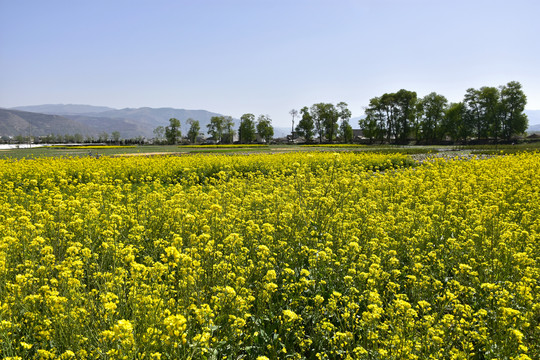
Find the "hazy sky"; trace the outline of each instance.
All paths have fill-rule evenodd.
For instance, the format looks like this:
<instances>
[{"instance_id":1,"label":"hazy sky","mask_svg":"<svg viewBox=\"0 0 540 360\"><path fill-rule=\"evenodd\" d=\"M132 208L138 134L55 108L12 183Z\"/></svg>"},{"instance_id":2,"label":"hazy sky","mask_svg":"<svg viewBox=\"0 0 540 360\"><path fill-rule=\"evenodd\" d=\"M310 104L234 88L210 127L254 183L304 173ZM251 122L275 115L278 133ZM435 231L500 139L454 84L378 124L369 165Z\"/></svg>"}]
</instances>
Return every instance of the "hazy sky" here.
<instances>
[{"instance_id":1,"label":"hazy sky","mask_svg":"<svg viewBox=\"0 0 540 360\"><path fill-rule=\"evenodd\" d=\"M540 0L372 0L214 0L0 0L0 107L54 103L103 105L117 108L146 106L203 109L237 117L244 113L269 114L276 126L290 125L289 111L318 102L347 102L354 116L361 116L370 98L401 89L414 90L422 97L433 91L444 95L451 101L461 101L467 88L502 85L513 80L520 81L528 98L527 109L540 109Z\"/></svg>"}]
</instances>

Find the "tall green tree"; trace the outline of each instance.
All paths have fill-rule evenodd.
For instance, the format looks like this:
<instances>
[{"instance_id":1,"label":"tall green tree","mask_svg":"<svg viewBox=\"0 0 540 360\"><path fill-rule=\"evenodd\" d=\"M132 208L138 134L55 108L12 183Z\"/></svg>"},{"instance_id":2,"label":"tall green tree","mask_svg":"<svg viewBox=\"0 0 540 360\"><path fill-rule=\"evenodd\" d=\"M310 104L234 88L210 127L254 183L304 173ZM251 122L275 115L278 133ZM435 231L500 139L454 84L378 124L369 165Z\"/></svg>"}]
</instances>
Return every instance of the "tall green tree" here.
<instances>
[{"instance_id":1,"label":"tall green tree","mask_svg":"<svg viewBox=\"0 0 540 360\"><path fill-rule=\"evenodd\" d=\"M234 141L235 130L234 129L234 122L232 117L230 116L225 116L224 119L223 123L223 127L224 131L222 140L225 144L226 143L232 144Z\"/></svg>"},{"instance_id":2,"label":"tall green tree","mask_svg":"<svg viewBox=\"0 0 540 360\"><path fill-rule=\"evenodd\" d=\"M416 102L415 109L415 114L413 119L411 123L411 131L415 140L419 141L423 141L424 140L422 134L422 122L424 118L424 103L422 98Z\"/></svg>"},{"instance_id":3,"label":"tall green tree","mask_svg":"<svg viewBox=\"0 0 540 360\"><path fill-rule=\"evenodd\" d=\"M189 117L186 121L187 125L189 125L189 129L187 135L190 142L194 144L195 143L200 131L200 124L198 120L195 120Z\"/></svg>"},{"instance_id":4,"label":"tall green tree","mask_svg":"<svg viewBox=\"0 0 540 360\"><path fill-rule=\"evenodd\" d=\"M314 131L315 127L312 116L308 107L304 107L300 110L301 118L295 130L298 135L305 138L306 142L311 142L315 133Z\"/></svg>"},{"instance_id":5,"label":"tall green tree","mask_svg":"<svg viewBox=\"0 0 540 360\"><path fill-rule=\"evenodd\" d=\"M483 87L479 89L470 88L466 91L463 102L455 104L448 105L448 100L443 96L433 92L418 101L416 92L402 89L395 93L386 93L379 97L372 98L365 110L366 117L360 120L359 124L365 136L372 141L376 138L380 140L386 138L387 143L394 142L405 143L412 136L418 140L433 143L441 141L445 136L449 136L454 141L467 141L471 138L484 139L494 138L496 142L501 137L508 140L513 136L524 132L527 127L527 118L524 112L526 98L518 82L513 81L498 89L494 87Z\"/></svg>"},{"instance_id":6,"label":"tall green tree","mask_svg":"<svg viewBox=\"0 0 540 360\"><path fill-rule=\"evenodd\" d=\"M333 104L329 103L320 103L320 111L319 116L321 116L324 128L324 134L326 138L330 143L334 141L334 136L337 132L338 128L339 112L337 108Z\"/></svg>"},{"instance_id":7,"label":"tall green tree","mask_svg":"<svg viewBox=\"0 0 540 360\"><path fill-rule=\"evenodd\" d=\"M395 94L393 93L385 93L380 97L379 104L385 116L384 115L386 126L385 132L386 134L387 142L390 143L392 139L397 139L397 114Z\"/></svg>"},{"instance_id":8,"label":"tall green tree","mask_svg":"<svg viewBox=\"0 0 540 360\"><path fill-rule=\"evenodd\" d=\"M377 132L379 136L385 136L388 143L393 141L404 143L408 141L416 118L417 96L416 92L401 89L396 93L386 93L379 97L374 98L370 100L370 104L366 110L366 120L362 122L363 131L368 130L369 135L373 137L373 133Z\"/></svg>"},{"instance_id":9,"label":"tall green tree","mask_svg":"<svg viewBox=\"0 0 540 360\"><path fill-rule=\"evenodd\" d=\"M397 142L406 144L411 134L411 125L414 121L417 98L416 92L401 89L401 90L394 94L394 106L397 112L397 115L395 125L395 137Z\"/></svg>"},{"instance_id":10,"label":"tall green tree","mask_svg":"<svg viewBox=\"0 0 540 360\"><path fill-rule=\"evenodd\" d=\"M339 135L341 139L342 142L347 143L351 143L353 139L353 129L348 120L349 119L343 119L341 123L339 130Z\"/></svg>"},{"instance_id":11,"label":"tall green tree","mask_svg":"<svg viewBox=\"0 0 540 360\"><path fill-rule=\"evenodd\" d=\"M464 120L466 124L470 124L474 130L472 135L478 138L482 138L487 139L489 132L489 127L486 120L483 115L482 107L480 99L481 91L470 87L466 92L463 102L465 106Z\"/></svg>"},{"instance_id":12,"label":"tall green tree","mask_svg":"<svg viewBox=\"0 0 540 360\"><path fill-rule=\"evenodd\" d=\"M348 107L347 103L343 102L339 102L336 106L338 117L341 121L340 130L340 135L343 141L348 142L352 142L352 138L353 134L352 127L349 122L350 118L351 118L352 114Z\"/></svg>"},{"instance_id":13,"label":"tall green tree","mask_svg":"<svg viewBox=\"0 0 540 360\"><path fill-rule=\"evenodd\" d=\"M319 143L322 143L322 139L325 133L324 114L324 103L319 103L311 106L310 110L310 114L313 121L315 127L315 131L318 136L319 140Z\"/></svg>"},{"instance_id":14,"label":"tall green tree","mask_svg":"<svg viewBox=\"0 0 540 360\"><path fill-rule=\"evenodd\" d=\"M386 120L386 112L384 107L382 101L381 97L376 97L371 99L368 106L365 110L366 117L359 120L359 126L363 133L363 136L369 139L372 144L375 139L382 142L387 135Z\"/></svg>"},{"instance_id":15,"label":"tall green tree","mask_svg":"<svg viewBox=\"0 0 540 360\"><path fill-rule=\"evenodd\" d=\"M462 101L458 103L452 103L447 107L443 121L442 125L444 134L448 135L453 142L461 141L465 141L472 135L474 130L471 123L467 121L466 111L467 111L466 107Z\"/></svg>"},{"instance_id":16,"label":"tall green tree","mask_svg":"<svg viewBox=\"0 0 540 360\"><path fill-rule=\"evenodd\" d=\"M109 134L106 132L104 131L99 134L99 142L103 142L105 143L107 142L109 138Z\"/></svg>"},{"instance_id":17,"label":"tall green tree","mask_svg":"<svg viewBox=\"0 0 540 360\"><path fill-rule=\"evenodd\" d=\"M157 142L161 141L164 137L165 131L165 127L163 126L157 126L153 131L154 136L154 140Z\"/></svg>"},{"instance_id":18,"label":"tall green tree","mask_svg":"<svg viewBox=\"0 0 540 360\"><path fill-rule=\"evenodd\" d=\"M377 123L375 117L370 115L366 113L366 116L358 120L358 124L363 136L364 137L368 139L370 144L374 143L373 142L377 137L378 132L377 131Z\"/></svg>"},{"instance_id":19,"label":"tall green tree","mask_svg":"<svg viewBox=\"0 0 540 360\"><path fill-rule=\"evenodd\" d=\"M338 131L338 124L339 120L346 120L350 119L351 113L345 102L341 102L336 105L329 103L319 103L315 104L311 107L310 114L314 122L316 130L319 136L319 142L322 142L323 135L330 142L332 142Z\"/></svg>"},{"instance_id":20,"label":"tall green tree","mask_svg":"<svg viewBox=\"0 0 540 360\"><path fill-rule=\"evenodd\" d=\"M223 116L212 116L208 125L207 123L208 132L216 142L221 143L223 135L225 122L225 117Z\"/></svg>"},{"instance_id":21,"label":"tall green tree","mask_svg":"<svg viewBox=\"0 0 540 360\"><path fill-rule=\"evenodd\" d=\"M267 115L260 115L257 121L256 129L260 137L263 138L266 144L269 144L274 134L274 130L271 121L270 117Z\"/></svg>"},{"instance_id":22,"label":"tall green tree","mask_svg":"<svg viewBox=\"0 0 540 360\"><path fill-rule=\"evenodd\" d=\"M421 111L420 122L420 127L421 139L430 143L441 141L444 134L443 123L447 106L448 106L448 100L442 95L432 92L419 101L420 106L417 106L417 114Z\"/></svg>"},{"instance_id":23,"label":"tall green tree","mask_svg":"<svg viewBox=\"0 0 540 360\"><path fill-rule=\"evenodd\" d=\"M113 131L111 134L113 140L115 144L118 144L120 140L121 135L119 131ZM81 134L81 138L82 140L82 136ZM77 136L76 137L77 139Z\"/></svg>"},{"instance_id":24,"label":"tall green tree","mask_svg":"<svg viewBox=\"0 0 540 360\"><path fill-rule=\"evenodd\" d=\"M500 95L499 90L494 87L481 87L479 94L479 103L482 121L486 129L485 135L484 133L482 137L489 138L494 138L497 143L500 136L501 130L500 103L499 104Z\"/></svg>"},{"instance_id":25,"label":"tall green tree","mask_svg":"<svg viewBox=\"0 0 540 360\"><path fill-rule=\"evenodd\" d=\"M169 119L169 126L165 127L165 136L169 144L177 144L181 136L181 130L180 132L181 125L180 120L176 119L177 118L173 118Z\"/></svg>"},{"instance_id":26,"label":"tall green tree","mask_svg":"<svg viewBox=\"0 0 540 360\"><path fill-rule=\"evenodd\" d=\"M500 87L500 103L501 133L502 137L508 141L511 141L512 136L521 134L525 132L528 126L528 120L527 116L524 112L527 101L526 96L522 90L522 87L520 83L516 81L512 81Z\"/></svg>"},{"instance_id":27,"label":"tall green tree","mask_svg":"<svg viewBox=\"0 0 540 360\"><path fill-rule=\"evenodd\" d=\"M242 115L240 119L239 132L239 139L241 143L246 144L252 143L255 139L256 130L255 129L255 114L247 113Z\"/></svg>"}]
</instances>

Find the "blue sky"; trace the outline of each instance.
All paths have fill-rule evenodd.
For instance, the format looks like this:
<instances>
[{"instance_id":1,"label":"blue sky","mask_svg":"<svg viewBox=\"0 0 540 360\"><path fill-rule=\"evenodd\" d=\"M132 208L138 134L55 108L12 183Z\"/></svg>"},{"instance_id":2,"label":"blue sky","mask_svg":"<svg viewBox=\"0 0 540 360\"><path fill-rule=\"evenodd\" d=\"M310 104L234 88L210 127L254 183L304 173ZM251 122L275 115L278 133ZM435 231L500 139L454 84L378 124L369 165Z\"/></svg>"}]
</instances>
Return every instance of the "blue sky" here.
<instances>
[{"instance_id":1,"label":"blue sky","mask_svg":"<svg viewBox=\"0 0 540 360\"><path fill-rule=\"evenodd\" d=\"M354 116L361 116L370 98L401 89L412 90L423 96L433 91L444 95L451 101L461 101L467 88L502 85L514 80L521 82L528 99L528 109L540 109L540 0L456 0L448 1L426 0L332 0L193 0L189 1L141 0L0 0L0 107L57 103L102 105L116 108L149 106L208 110L238 117L244 113L269 114L276 126L287 126L290 122L289 111L318 102L347 102Z\"/></svg>"}]
</instances>

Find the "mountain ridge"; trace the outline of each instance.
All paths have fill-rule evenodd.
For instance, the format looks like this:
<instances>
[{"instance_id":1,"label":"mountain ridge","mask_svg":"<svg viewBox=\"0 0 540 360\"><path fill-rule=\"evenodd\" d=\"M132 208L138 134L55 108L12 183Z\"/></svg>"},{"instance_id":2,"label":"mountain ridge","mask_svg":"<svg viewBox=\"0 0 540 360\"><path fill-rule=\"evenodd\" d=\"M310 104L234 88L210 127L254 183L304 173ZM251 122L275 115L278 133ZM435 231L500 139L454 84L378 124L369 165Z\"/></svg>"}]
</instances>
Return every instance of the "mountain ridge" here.
<instances>
[{"instance_id":1,"label":"mountain ridge","mask_svg":"<svg viewBox=\"0 0 540 360\"><path fill-rule=\"evenodd\" d=\"M62 129L61 135L79 133L85 135L92 135L92 129L78 122L60 115L54 115L6 109L0 108L0 136L8 136L25 135L38 136L47 135L53 133L58 129Z\"/></svg>"},{"instance_id":2,"label":"mountain ridge","mask_svg":"<svg viewBox=\"0 0 540 360\"><path fill-rule=\"evenodd\" d=\"M10 108L10 110L16 110L39 113L56 115L73 114L82 114L95 113L107 111L116 109L110 107L102 106L98 106L82 104L44 104L40 105L20 106Z\"/></svg>"},{"instance_id":3,"label":"mountain ridge","mask_svg":"<svg viewBox=\"0 0 540 360\"><path fill-rule=\"evenodd\" d=\"M65 124L71 124L68 128L78 128L73 126L73 122L80 125L78 133L87 136L97 136L104 132L110 133L114 131L120 132L122 138L135 138L141 136L148 138L154 137L153 130L159 126L168 126L170 117L180 119L182 126L181 131L187 134L188 126L185 121L190 118L200 121L201 131L205 132L212 116L221 116L221 114L203 110L197 110L177 109L170 107L153 108L149 107L116 109L107 107L73 104L46 104L42 105L21 106L3 110L8 111L17 111L35 114L40 114L44 116L43 121L51 120L48 116L56 115L71 120ZM18 121L9 121L0 131L0 136L14 136L20 133L19 128L32 129L32 135L41 136L52 134L66 134L66 127L53 125L47 126L41 132L39 128L31 126L29 122L36 121L36 115L26 115L30 118L23 127L24 120L19 116ZM41 113L26 111L38 109L46 112ZM5 115L6 123L9 116ZM14 127L15 122L20 125Z\"/></svg>"}]
</instances>

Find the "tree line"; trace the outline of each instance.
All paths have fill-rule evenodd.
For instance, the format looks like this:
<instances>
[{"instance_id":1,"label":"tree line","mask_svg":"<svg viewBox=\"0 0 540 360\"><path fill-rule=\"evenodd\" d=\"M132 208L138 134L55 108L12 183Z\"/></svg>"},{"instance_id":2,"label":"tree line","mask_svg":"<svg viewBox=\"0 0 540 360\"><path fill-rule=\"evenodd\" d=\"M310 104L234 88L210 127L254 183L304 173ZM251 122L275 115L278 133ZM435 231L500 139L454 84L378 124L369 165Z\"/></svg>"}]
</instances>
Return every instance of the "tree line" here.
<instances>
[{"instance_id":1,"label":"tree line","mask_svg":"<svg viewBox=\"0 0 540 360\"><path fill-rule=\"evenodd\" d=\"M414 139L419 143L431 144L449 140L453 142L464 142L474 139L478 141L511 141L513 137L524 133L528 126L528 120L524 111L526 103L526 97L519 82L512 81L507 84L499 87L482 87L478 89L471 88L466 91L463 101L456 103L451 103L442 95L433 92L422 98L418 98L416 92L402 89L395 93L386 93L381 96L372 98L365 110L366 117L358 121L364 136L371 142L406 143Z\"/></svg>"},{"instance_id":2,"label":"tree line","mask_svg":"<svg viewBox=\"0 0 540 360\"><path fill-rule=\"evenodd\" d=\"M527 99L519 82L511 81L505 85L497 87L468 88L462 102L450 103L445 96L433 92L420 99L416 92L402 89L394 93L387 93L369 100L369 104L365 109L365 117L360 119L358 124L364 138L371 142L405 144L411 141L421 144L435 144L449 141L454 143L470 141L511 141L514 136L523 134L528 126L528 119L524 112ZM308 143L316 141L320 143L337 141L345 143L354 142L354 132L350 123L351 113L346 102L334 104L321 102L309 106L305 106L299 111L294 109L290 111L292 118L292 139L302 137ZM271 120L268 115L261 115L256 119L255 115L249 113L241 115L238 133L240 143L252 143L258 138L269 144L274 134ZM218 143L232 143L236 133L232 116L213 116L207 126L209 135ZM171 119L168 127L158 127L154 132L159 139L164 134L168 143L175 144L181 139L180 120ZM191 143L195 143L200 130L199 121L188 119L189 128L187 138ZM299 121L295 128L294 121L298 116Z\"/></svg>"},{"instance_id":3,"label":"tree line","mask_svg":"<svg viewBox=\"0 0 540 360\"><path fill-rule=\"evenodd\" d=\"M6 135L0 137L0 143L12 144L10 143L19 144L23 144L27 143L34 144L65 144L82 143L93 144L100 143L120 145L121 144L143 144L146 139L142 136L127 139L121 137L120 131L114 131L110 134L104 131L96 135L84 135L80 133L70 134L60 134L34 135L25 135L19 134L13 137L5 136Z\"/></svg>"},{"instance_id":4,"label":"tree line","mask_svg":"<svg viewBox=\"0 0 540 360\"><path fill-rule=\"evenodd\" d=\"M271 118L267 115L261 115L256 119L254 114L249 113L241 115L238 132L234 129L235 123L231 116L212 116L208 125L207 123L207 131L213 141L222 144L233 144L234 138L238 133L240 143L251 143L257 140L257 136L266 143L270 143L274 135L274 131ZM158 126L154 131L155 138L158 142L163 138L167 144L178 144L182 138L181 127L181 121L175 118L170 118L168 127ZM189 127L187 134L187 140L191 143L196 143L200 134L200 121L189 118L185 121Z\"/></svg>"},{"instance_id":5,"label":"tree line","mask_svg":"<svg viewBox=\"0 0 540 360\"><path fill-rule=\"evenodd\" d=\"M312 142L316 136L321 144L325 140L331 142L338 136L342 142L351 142L353 139L353 129L349 122L351 117L351 113L345 102L341 102L336 105L329 103L317 103L308 108L307 105L300 110L301 118L298 124L295 129L295 135L300 136L305 138L306 142ZM293 116L293 124L295 116L299 113L295 110L291 110L290 114ZM338 124L341 119L341 125Z\"/></svg>"}]
</instances>

